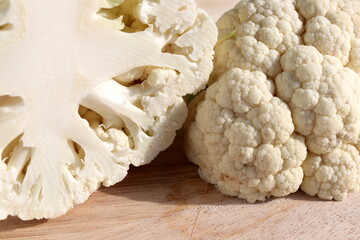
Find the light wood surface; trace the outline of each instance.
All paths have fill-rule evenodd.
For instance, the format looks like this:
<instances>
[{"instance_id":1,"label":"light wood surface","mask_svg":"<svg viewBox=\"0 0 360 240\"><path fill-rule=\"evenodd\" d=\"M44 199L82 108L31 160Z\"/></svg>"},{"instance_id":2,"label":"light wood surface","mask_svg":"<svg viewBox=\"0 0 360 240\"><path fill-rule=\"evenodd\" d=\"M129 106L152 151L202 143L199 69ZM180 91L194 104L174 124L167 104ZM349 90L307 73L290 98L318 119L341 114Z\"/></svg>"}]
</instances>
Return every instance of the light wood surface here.
<instances>
[{"instance_id":1,"label":"light wood surface","mask_svg":"<svg viewBox=\"0 0 360 240\"><path fill-rule=\"evenodd\" d=\"M207 184L199 178L196 167L187 162L182 152L182 138L178 137L173 146L158 157L152 164L139 168L132 168L126 180L110 188L103 188L91 196L85 204L77 206L66 215L57 219L49 220L23 222L14 217L0 223L0 239L39 239L80 240L84 239L131 240L204 240L277 239L305 240L314 239L355 240L360 239L360 194L351 195L345 202L329 202L309 197L300 192L286 198L272 199L264 203L248 204L239 199L223 196L211 185ZM220 13L234 5L237 1L198 0L199 4L210 12L216 18L220 17Z\"/></svg>"},{"instance_id":2,"label":"light wood surface","mask_svg":"<svg viewBox=\"0 0 360 240\"><path fill-rule=\"evenodd\" d=\"M360 239L360 194L353 194L347 200L342 202L322 201L316 198L311 198L300 192L286 198L272 199L264 203L248 204L239 199L223 196L211 185L205 183L198 177L197 168L187 162L182 152L182 140L179 136L173 146L161 155L150 165L132 170L126 180L110 188L103 188L91 196L85 204L77 206L66 215L57 219L38 221L23 222L15 218L0 222L0 239L30 239L43 240L47 239L72 240L92 239L97 240L124 240L205 240L242 240L283 239L296 240L324 239L343 240L350 239L355 240Z\"/></svg>"}]
</instances>

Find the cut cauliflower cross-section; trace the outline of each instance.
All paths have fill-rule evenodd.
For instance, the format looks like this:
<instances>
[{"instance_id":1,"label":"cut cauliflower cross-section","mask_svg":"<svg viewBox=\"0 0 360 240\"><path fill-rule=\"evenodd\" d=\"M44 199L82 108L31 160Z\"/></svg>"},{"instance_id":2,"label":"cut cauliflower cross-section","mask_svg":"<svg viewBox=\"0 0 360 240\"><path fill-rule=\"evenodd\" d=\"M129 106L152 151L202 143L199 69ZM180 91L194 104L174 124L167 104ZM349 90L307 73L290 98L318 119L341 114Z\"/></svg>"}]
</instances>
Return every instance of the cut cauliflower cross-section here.
<instances>
[{"instance_id":1,"label":"cut cauliflower cross-section","mask_svg":"<svg viewBox=\"0 0 360 240\"><path fill-rule=\"evenodd\" d=\"M52 1L30 0L0 0L0 211L0 220L10 215L18 216L22 219L51 218L62 215L75 204L82 203L101 185L110 186L122 180L126 175L130 164L138 166L148 163L161 151L167 148L175 138L175 132L183 124L186 114L186 106L182 98L185 94L195 94L205 86L212 67L213 50L217 35L215 24L203 10L197 8L192 0L179 1L145 0L74 0Z\"/></svg>"},{"instance_id":2,"label":"cut cauliflower cross-section","mask_svg":"<svg viewBox=\"0 0 360 240\"><path fill-rule=\"evenodd\" d=\"M312 196L316 195L323 199L344 200L349 193L360 191L360 0L241 0L234 8L223 15L218 22L219 40L215 48L214 70L211 76L211 84L215 85L199 96L192 105L187 124L186 149L188 158L200 166L200 172L205 179L215 184L224 193L238 196L249 201L262 200L271 195L281 196L273 191L278 187L264 191L255 184L250 185L249 181L259 184L258 175L249 173L233 163L251 162L257 170L265 170L255 163L265 158L258 155L259 143L267 138L273 140L268 142L268 149L263 151L274 155L267 163L277 165L285 157L275 154L281 143L271 142L278 139L280 133L286 133L301 139L303 144L291 145L297 150L306 147L307 155L304 162L304 155L292 155L297 163L303 162L302 169L296 167L299 176L303 174L305 178L296 182L302 190ZM253 72L255 80L260 72L275 84L272 97L281 103L282 108L273 106L273 112L258 113L261 108L257 105L250 105L249 100L257 102L260 91L258 83L249 81L246 73L233 78L234 69ZM240 94L236 88L224 87L226 82L235 86L235 82L245 83ZM281 180L284 184L294 183L294 175L284 174ZM241 117L241 124L233 124L233 112L243 111L236 118ZM246 151L239 147L246 143L251 144ZM281 193L285 195L296 189L294 184L292 189ZM215 138L220 142L220 147L216 147ZM269 167L266 169L284 169L283 164L281 168ZM211 119L212 125L206 124L207 119ZM251 121L251 125L243 123L244 120ZM294 127L294 132L290 131L289 125ZM241 144L230 139L239 139ZM244 98L244 93L248 93L248 98ZM288 135L282 134L284 141ZM271 100L266 107L270 109ZM251 186L251 191L244 190ZM271 173L276 176L277 171Z\"/></svg>"},{"instance_id":3,"label":"cut cauliflower cross-section","mask_svg":"<svg viewBox=\"0 0 360 240\"><path fill-rule=\"evenodd\" d=\"M196 120L190 127L187 145L185 145L189 159L200 166L200 175L206 180L216 185L222 193L243 198L250 202L262 201L271 196L285 196L298 190L303 178L303 172L301 166L306 157L306 146L302 137L294 133L294 127L288 107L278 97L273 97L274 89L272 81L267 79L263 73L244 71L240 69L234 69L221 76L219 80L208 89L204 101L198 107Z\"/></svg>"}]
</instances>

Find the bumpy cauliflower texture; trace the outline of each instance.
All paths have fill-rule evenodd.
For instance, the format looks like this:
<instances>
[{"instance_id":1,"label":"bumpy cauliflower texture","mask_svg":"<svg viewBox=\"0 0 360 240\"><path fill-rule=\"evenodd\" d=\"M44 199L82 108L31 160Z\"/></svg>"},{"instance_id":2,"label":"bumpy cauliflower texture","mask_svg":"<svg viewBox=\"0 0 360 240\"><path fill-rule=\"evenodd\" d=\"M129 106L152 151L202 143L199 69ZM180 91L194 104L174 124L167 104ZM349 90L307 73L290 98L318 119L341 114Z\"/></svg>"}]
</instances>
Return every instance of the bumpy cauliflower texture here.
<instances>
[{"instance_id":1,"label":"bumpy cauliflower texture","mask_svg":"<svg viewBox=\"0 0 360 240\"><path fill-rule=\"evenodd\" d=\"M185 120L187 109L182 97L187 94L195 94L205 86L212 68L213 50L217 35L216 26L204 11L197 8L193 0L68 0L54 1L32 0L0 0L0 200L0 220L10 215L18 216L22 219L51 218L62 215L74 205L84 202L100 185L110 186L122 180L126 175L130 164L137 166L148 163L161 151L167 148L173 141L176 130L180 128Z\"/></svg>"},{"instance_id":2,"label":"bumpy cauliflower texture","mask_svg":"<svg viewBox=\"0 0 360 240\"><path fill-rule=\"evenodd\" d=\"M303 172L300 166L306 157L306 146L302 137L294 133L294 127L288 107L278 97L273 97L274 91L273 83L261 72L250 72L235 68L225 74L213 85L208 89L205 99L199 106L196 122L203 124L191 124L189 131L189 140L187 144L188 154L191 160L200 165L200 175L208 181L217 185L220 191L226 194L240 197L252 202L259 200L264 200L270 195L283 196L296 191L303 180ZM197 148L199 144L202 148Z\"/></svg>"},{"instance_id":3,"label":"bumpy cauliflower texture","mask_svg":"<svg viewBox=\"0 0 360 240\"><path fill-rule=\"evenodd\" d=\"M185 147L188 158L200 166L201 177L214 184L225 194L237 196L251 202L265 199L270 196L284 196L297 190L300 186L307 193L325 199L343 200L349 193L358 191L360 187L360 163L359 159L360 141L360 50L360 0L286 0L282 1L270 0L242 0L217 22L220 34L215 56L215 68L212 75L211 84L202 102L198 100L197 112L187 125L188 130Z\"/></svg>"}]
</instances>

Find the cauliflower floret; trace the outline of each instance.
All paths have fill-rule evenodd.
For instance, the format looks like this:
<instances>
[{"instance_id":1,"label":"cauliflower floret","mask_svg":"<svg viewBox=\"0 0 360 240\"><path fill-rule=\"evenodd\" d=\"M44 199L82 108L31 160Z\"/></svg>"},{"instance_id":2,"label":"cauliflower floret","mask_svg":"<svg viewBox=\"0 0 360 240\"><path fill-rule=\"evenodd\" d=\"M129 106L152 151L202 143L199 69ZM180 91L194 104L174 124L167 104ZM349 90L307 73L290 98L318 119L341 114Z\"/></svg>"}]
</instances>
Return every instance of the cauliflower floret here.
<instances>
[{"instance_id":1,"label":"cauliflower floret","mask_svg":"<svg viewBox=\"0 0 360 240\"><path fill-rule=\"evenodd\" d=\"M358 39L356 39L352 40L352 48L351 48L348 67L353 69L358 73L360 73L360 35ZM360 16L358 20L360 22ZM359 27L360 29L360 24L359 25L358 29Z\"/></svg>"},{"instance_id":2,"label":"cauliflower floret","mask_svg":"<svg viewBox=\"0 0 360 240\"><path fill-rule=\"evenodd\" d=\"M330 152L341 142L351 144L355 144L359 141L360 127L360 77L353 71L348 68L341 67L341 63L336 64L337 58L330 56L323 56L316 48L309 46L298 46L288 50L281 60L284 71L276 77L276 83L277 95L284 100L288 104L293 115L293 120L297 132L306 137L307 146L310 151L317 154L324 154ZM296 88L291 90L291 96L286 88L289 83L296 85ZM286 82L291 78L290 83Z\"/></svg>"},{"instance_id":3,"label":"cauliflower floret","mask_svg":"<svg viewBox=\"0 0 360 240\"><path fill-rule=\"evenodd\" d=\"M351 35L348 33L353 32L353 25L350 16L342 12L337 12L330 15L331 19L339 19L348 24L344 26L340 24L332 24L328 18L321 16L313 18L307 22L306 27L306 32L304 38L306 44L309 45L315 46L319 51L325 55L331 55L337 57L344 65L348 62L351 45ZM346 28L342 29L341 27Z\"/></svg>"},{"instance_id":4,"label":"cauliflower floret","mask_svg":"<svg viewBox=\"0 0 360 240\"><path fill-rule=\"evenodd\" d=\"M301 35L303 32L303 25L296 10L292 0L276 1L278 0L261 0L257 1L247 0L243 0L238 3L236 7L227 13L219 20L217 24L219 31L219 40L225 36L234 31L234 36L220 44L216 47L215 64L211 82L214 82L218 76L230 69L237 67L246 70L264 72L268 77L272 78L281 72L280 63L280 57L288 48L298 45L302 43Z\"/></svg>"},{"instance_id":5,"label":"cauliflower floret","mask_svg":"<svg viewBox=\"0 0 360 240\"><path fill-rule=\"evenodd\" d=\"M284 72L278 75L276 79L276 87L278 95L288 104L292 113L296 132L305 137L308 150L310 154L304 164L305 178L301 188L311 195L317 195L324 199L331 199L342 200L351 192L359 190L360 185L359 178L360 169L358 153L354 146L359 143L360 129L360 77L352 70L342 66L340 59L327 55L323 56L317 49L311 46L298 46L290 49L282 57L281 61ZM287 88L290 83L297 86L290 96ZM338 162L329 164L329 159Z\"/></svg>"},{"instance_id":6,"label":"cauliflower floret","mask_svg":"<svg viewBox=\"0 0 360 240\"><path fill-rule=\"evenodd\" d=\"M263 73L246 71L239 69L233 69L221 76L219 81L208 89L205 99L198 107L198 113L195 121L189 127L188 143L186 145L186 151L189 159L200 166L200 175L206 180L215 184L222 193L243 198L250 202L262 201L271 196L284 196L296 191L302 182L303 174L301 166L306 157L306 147L302 137L294 133L294 126L291 120L291 114L287 106L279 98L273 97L273 84Z\"/></svg>"},{"instance_id":7,"label":"cauliflower floret","mask_svg":"<svg viewBox=\"0 0 360 240\"><path fill-rule=\"evenodd\" d=\"M302 166L304 171L305 176L301 188L305 192L312 196L318 195L320 198L329 200L333 199L338 200L344 200L347 196L350 193L359 191L360 185L360 160L359 151L352 145L346 144L339 147L337 147L332 151L321 156L310 153L306 159Z\"/></svg>"},{"instance_id":8,"label":"cauliflower floret","mask_svg":"<svg viewBox=\"0 0 360 240\"><path fill-rule=\"evenodd\" d=\"M285 139L301 139L302 145L309 154L303 166L305 173L302 189L311 195L317 195L321 198L341 200L349 193L358 191L360 187L360 170L356 147L360 145L360 2L353 0L289 0L283 1L241 0L235 8L224 14L217 24L220 32L219 41L215 49L215 68L212 75L211 83L217 83L208 89L205 100L197 99L198 109L191 113L193 124L189 123L188 137L185 144L189 159L199 165L203 177L209 181L217 184L221 191L230 195L237 195L250 201L261 200L270 195L277 196L274 189L266 191L260 187L240 193L238 189L244 189L252 184L259 186L255 176L260 171L268 170L276 175L276 171L286 167L279 168L280 164L279 146L291 141ZM235 67L244 71L239 78L243 84L240 91L235 83L229 87L223 83L228 76L229 82ZM252 174L226 165L235 159L253 164ZM264 91L265 85L249 80L248 74L253 75L252 79L262 79L261 74L274 81L276 85L268 84L268 90ZM287 183L296 175L285 174L278 182ZM328 158L338 161L336 165L328 163ZM268 187L274 183L273 179L267 178ZM296 155L296 161L301 162L303 155ZM224 175L220 185L219 171ZM247 179L253 179L252 183L247 185ZM267 193L259 197L262 190ZM236 144L247 147L240 149ZM250 73L243 70L259 71ZM257 153L261 148L263 155ZM274 109L269 112L263 109ZM266 101L266 105L259 104ZM236 147L223 147L235 145Z\"/></svg>"},{"instance_id":9,"label":"cauliflower floret","mask_svg":"<svg viewBox=\"0 0 360 240\"><path fill-rule=\"evenodd\" d=\"M319 52L325 55L329 55L334 56L342 62L343 66L347 66L359 72L360 65L359 60L360 20L360 2L355 0L319 0L315 1L307 0L296 0L296 6L301 15L306 21L305 27L304 42L307 45L311 45L317 48Z\"/></svg>"}]
</instances>

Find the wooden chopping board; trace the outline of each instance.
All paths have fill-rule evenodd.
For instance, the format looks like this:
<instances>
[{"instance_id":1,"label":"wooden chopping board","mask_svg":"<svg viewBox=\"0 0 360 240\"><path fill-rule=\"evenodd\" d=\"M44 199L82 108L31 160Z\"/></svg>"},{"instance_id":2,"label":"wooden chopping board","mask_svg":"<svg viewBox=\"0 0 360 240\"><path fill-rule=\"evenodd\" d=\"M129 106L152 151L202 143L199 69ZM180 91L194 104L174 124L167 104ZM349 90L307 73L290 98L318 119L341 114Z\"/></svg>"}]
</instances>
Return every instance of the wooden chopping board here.
<instances>
[{"instance_id":1,"label":"wooden chopping board","mask_svg":"<svg viewBox=\"0 0 360 240\"><path fill-rule=\"evenodd\" d=\"M0 223L0 239L61 239L71 240L94 239L165 240L170 239L175 240L190 239L195 240L254 239L342 239L360 239L360 194L352 195L344 202L329 202L310 197L301 192L292 195L286 198L272 199L264 203L248 204L241 200L224 196L218 193L216 189L199 178L196 167L188 163L182 152L182 138L178 137L172 147L163 153L151 164L137 169L132 168L126 180L110 188L103 188L91 196L85 204L77 206L66 215L57 219L49 220L23 222L16 218L10 218ZM207 10L216 19L226 10L235 5L238 0L198 0L200 6Z\"/></svg>"}]
</instances>

